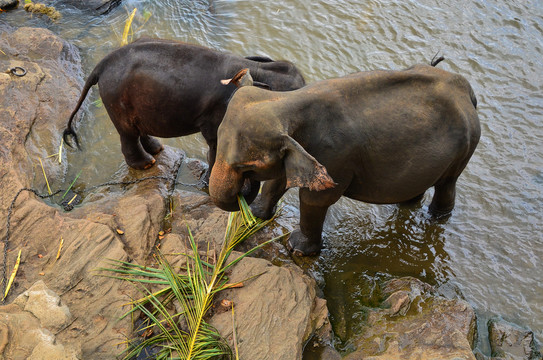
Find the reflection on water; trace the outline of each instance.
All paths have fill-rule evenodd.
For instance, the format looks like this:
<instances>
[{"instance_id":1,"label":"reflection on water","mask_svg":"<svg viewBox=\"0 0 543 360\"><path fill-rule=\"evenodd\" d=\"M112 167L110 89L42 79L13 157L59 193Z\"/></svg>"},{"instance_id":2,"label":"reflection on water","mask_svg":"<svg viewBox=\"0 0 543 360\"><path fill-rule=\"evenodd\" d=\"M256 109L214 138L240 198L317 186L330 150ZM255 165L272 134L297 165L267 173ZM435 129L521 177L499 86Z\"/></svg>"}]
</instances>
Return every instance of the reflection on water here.
<instances>
[{"instance_id":1,"label":"reflection on water","mask_svg":"<svg viewBox=\"0 0 543 360\"><path fill-rule=\"evenodd\" d=\"M361 319L365 314L365 308L369 306L377 306L381 300L378 285L383 281L395 277L412 276L434 285L446 281L450 269L444 268L450 259L444 248L446 239L444 221L431 220L426 211L415 206L403 207L393 205L383 206L360 205L353 202L349 204L341 204L352 209L351 214L339 213L336 208L330 215L325 238L326 248L314 266L316 271L322 271L324 275L324 291L330 306L332 321L336 335L345 341L358 331Z\"/></svg>"},{"instance_id":2,"label":"reflection on water","mask_svg":"<svg viewBox=\"0 0 543 360\"><path fill-rule=\"evenodd\" d=\"M425 213L431 194L426 194L422 209L405 209L394 206L373 206L344 199L331 208L325 227L325 250L314 265L324 279L324 293L330 302L335 329L343 340L356 331L358 319L363 318L364 308L378 297L374 290L378 281L394 276L412 275L431 283L449 294L460 294L473 305L482 319L495 315L529 327L543 340L543 288L541 269L543 254L543 155L541 151L543 108L543 11L540 0L504 1L495 0L442 2L435 0L392 1L384 0L249 1L245 0L128 0L106 16L96 17L66 6L60 0L53 2L63 14L63 19L54 24L36 16L31 18L22 9L0 15L0 20L15 25L46 26L81 48L84 68L87 74L104 55L117 47L128 12L137 7L135 28L144 26L135 34L179 39L245 55L262 55L294 61L310 82L357 71L379 68L404 68L420 62L427 63L439 51L446 57L440 68L463 74L471 83L478 98L482 137L476 152L458 182L456 207L450 219L440 224L429 223ZM84 168L82 179L94 184L109 180L123 162L117 134L103 109L91 105L80 123L84 153L70 152L69 159L73 178L79 169ZM164 141L184 149L190 156L205 159L206 145L199 135ZM295 196L287 196L287 204L296 206ZM143 25L145 11L153 14ZM96 90L90 100L96 100Z\"/></svg>"}]
</instances>

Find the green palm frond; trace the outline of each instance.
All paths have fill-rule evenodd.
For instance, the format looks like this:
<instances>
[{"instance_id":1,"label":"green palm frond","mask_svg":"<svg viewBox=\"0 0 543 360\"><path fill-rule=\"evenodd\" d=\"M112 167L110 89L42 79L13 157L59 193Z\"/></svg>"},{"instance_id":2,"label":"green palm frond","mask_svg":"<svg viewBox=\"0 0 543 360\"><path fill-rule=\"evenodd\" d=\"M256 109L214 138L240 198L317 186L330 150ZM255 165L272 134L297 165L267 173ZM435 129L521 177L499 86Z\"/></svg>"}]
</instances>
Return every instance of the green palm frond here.
<instances>
[{"instance_id":1,"label":"green palm frond","mask_svg":"<svg viewBox=\"0 0 543 360\"><path fill-rule=\"evenodd\" d=\"M196 242L190 230L188 240L191 250L191 254L186 254L186 264L181 273L176 273L162 253L157 250L157 268L153 268L116 260L110 260L111 268L98 268L110 274L105 276L135 283L143 294L142 298L131 301L132 308L123 317L133 314L137 311L141 312L145 319L138 332L148 334L139 341L129 341L126 349L122 354L124 359L132 359L142 355L142 351L154 351L152 358L159 359L184 359L189 360L212 359L231 359L233 355L231 349L215 328L205 321L205 317L212 305L214 296L217 292L234 287L239 284L229 284L225 272L246 256L280 237L275 238L257 246L228 263L228 259L236 245L266 226L273 218L267 221L254 217L243 197L239 197L240 212L230 213L222 247L217 255L208 248L205 260L200 256ZM144 286L162 287L153 293Z\"/></svg>"}]
</instances>

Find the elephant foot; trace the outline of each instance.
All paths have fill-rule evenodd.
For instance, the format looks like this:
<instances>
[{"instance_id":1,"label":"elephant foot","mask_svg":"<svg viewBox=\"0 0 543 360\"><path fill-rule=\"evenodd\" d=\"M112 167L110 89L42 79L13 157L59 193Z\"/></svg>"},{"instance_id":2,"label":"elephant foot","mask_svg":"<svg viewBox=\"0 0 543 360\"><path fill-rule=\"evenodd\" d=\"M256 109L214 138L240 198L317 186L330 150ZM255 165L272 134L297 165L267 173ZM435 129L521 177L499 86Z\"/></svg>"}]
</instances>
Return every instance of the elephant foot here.
<instances>
[{"instance_id":1,"label":"elephant foot","mask_svg":"<svg viewBox=\"0 0 543 360\"><path fill-rule=\"evenodd\" d=\"M149 155L149 159L144 160L140 161L129 161L125 159L127 163L130 167L135 169L138 170L146 170L151 168L156 162L156 160L150 156Z\"/></svg>"},{"instance_id":2,"label":"elephant foot","mask_svg":"<svg viewBox=\"0 0 543 360\"><path fill-rule=\"evenodd\" d=\"M446 220L450 217L452 213L452 209L445 209L445 210L433 208L430 204L429 210L428 210L433 220L442 221Z\"/></svg>"},{"instance_id":3,"label":"elephant foot","mask_svg":"<svg viewBox=\"0 0 543 360\"><path fill-rule=\"evenodd\" d=\"M319 254L321 250L322 241L320 238L316 241L312 240L307 237L298 229L292 232L287 242L287 247L291 253L297 256L314 256Z\"/></svg>"},{"instance_id":4,"label":"elephant foot","mask_svg":"<svg viewBox=\"0 0 543 360\"><path fill-rule=\"evenodd\" d=\"M152 159L152 161L144 166L144 170L146 170L150 168L155 164L156 160L154 159Z\"/></svg>"}]
</instances>

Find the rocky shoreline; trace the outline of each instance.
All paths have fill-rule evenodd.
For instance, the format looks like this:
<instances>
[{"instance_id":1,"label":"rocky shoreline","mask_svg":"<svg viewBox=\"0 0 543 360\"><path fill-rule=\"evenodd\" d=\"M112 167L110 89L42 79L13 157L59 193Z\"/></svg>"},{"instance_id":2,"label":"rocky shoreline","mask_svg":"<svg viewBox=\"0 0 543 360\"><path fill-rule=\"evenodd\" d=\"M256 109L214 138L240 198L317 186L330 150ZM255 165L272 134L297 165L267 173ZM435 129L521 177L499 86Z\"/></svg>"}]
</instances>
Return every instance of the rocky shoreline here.
<instances>
[{"instance_id":1,"label":"rocky shoreline","mask_svg":"<svg viewBox=\"0 0 543 360\"><path fill-rule=\"evenodd\" d=\"M6 359L114 359L120 352L133 331L130 319L118 320L127 308L122 306L138 293L132 286L113 279L97 275L95 269L103 266L108 258L153 266L153 249L158 245L165 254L181 253L185 248L188 225L203 251L209 242L218 248L222 242L228 214L215 207L204 192L184 190L160 179L144 181L123 187L111 186L98 189L86 196L82 204L67 212L63 208L26 191L20 194L9 214L10 205L20 189L38 187L40 193L47 191L37 161L43 159L49 178L61 182L70 164L46 157L60 146L60 136L82 86L83 77L78 49L46 29L28 28L13 29L0 24L0 137L1 219L5 222L10 214L9 243L3 246L7 251L8 277L20 249L22 254L20 268L9 295L0 309L0 354ZM246 258L237 265L229 276L234 281L247 278L253 274L263 274L238 289L227 290L219 295L210 321L228 341L232 341L231 314L220 309L220 300L227 299L234 302L236 310L236 330L241 359L342 359L341 355L332 348L333 336L325 300L321 298L317 283L293 262L279 242L265 248L266 258ZM365 332L352 342L352 350L344 359L490 359L473 351L477 342L476 316L469 304L460 299L447 299L437 294L430 286L412 278L402 278L383 284L383 301L380 307L371 310L364 325ZM531 332L500 321L494 321L489 325L493 359L542 359ZM114 181L127 182L151 176L174 177L180 171L196 181L206 165L185 157L182 150L166 147L151 170L143 172L129 169L124 164L117 172ZM258 243L279 234L296 220L282 217L277 227L256 235L250 242ZM20 77L5 71L17 67L25 69L27 75ZM8 238L7 228L3 225L0 232L2 239ZM181 255L172 255L169 259L173 264L181 260ZM168 215L170 200L178 206ZM168 233L162 238L158 232L165 230L167 217ZM281 257L281 267L270 260ZM61 238L63 242L61 254L57 255Z\"/></svg>"}]
</instances>

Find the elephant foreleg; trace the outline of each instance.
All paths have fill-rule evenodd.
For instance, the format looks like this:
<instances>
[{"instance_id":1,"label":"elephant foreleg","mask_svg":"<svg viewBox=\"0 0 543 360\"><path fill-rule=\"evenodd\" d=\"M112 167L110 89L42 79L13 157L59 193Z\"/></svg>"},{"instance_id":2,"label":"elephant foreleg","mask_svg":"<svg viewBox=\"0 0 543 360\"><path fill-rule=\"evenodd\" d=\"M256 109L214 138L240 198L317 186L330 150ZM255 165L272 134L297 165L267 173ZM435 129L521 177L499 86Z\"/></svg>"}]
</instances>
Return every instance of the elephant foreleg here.
<instances>
[{"instance_id":1,"label":"elephant foreleg","mask_svg":"<svg viewBox=\"0 0 543 360\"><path fill-rule=\"evenodd\" d=\"M209 180L212 168L215 163L216 159L217 146L216 129L215 132L211 132L207 129L202 129L201 131L203 136L207 143L209 148L208 149L207 156L208 168L203 176L203 180L205 184L209 184Z\"/></svg>"},{"instance_id":2,"label":"elephant foreleg","mask_svg":"<svg viewBox=\"0 0 543 360\"><path fill-rule=\"evenodd\" d=\"M265 220L269 219L274 215L277 202L279 201L286 191L286 177L281 177L281 178L268 181L265 182L262 188L262 193L251 206L251 210L255 216Z\"/></svg>"},{"instance_id":3,"label":"elephant foreleg","mask_svg":"<svg viewBox=\"0 0 543 360\"><path fill-rule=\"evenodd\" d=\"M300 229L293 231L288 241L288 246L290 251L299 256L307 256L316 255L321 252L322 244L322 233L323 225L327 212L329 206L316 206L308 204L301 199L300 204Z\"/></svg>"}]
</instances>

